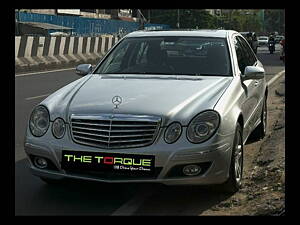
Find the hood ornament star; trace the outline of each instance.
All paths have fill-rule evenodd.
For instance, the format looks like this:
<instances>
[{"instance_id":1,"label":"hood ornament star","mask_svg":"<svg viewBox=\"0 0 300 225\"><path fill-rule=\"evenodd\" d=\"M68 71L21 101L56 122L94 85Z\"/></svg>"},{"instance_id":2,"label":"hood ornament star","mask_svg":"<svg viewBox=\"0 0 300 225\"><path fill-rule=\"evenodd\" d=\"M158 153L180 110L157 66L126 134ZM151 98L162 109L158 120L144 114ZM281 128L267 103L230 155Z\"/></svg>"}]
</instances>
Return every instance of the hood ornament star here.
<instances>
[{"instance_id":1,"label":"hood ornament star","mask_svg":"<svg viewBox=\"0 0 300 225\"><path fill-rule=\"evenodd\" d=\"M114 104L116 109L118 108L118 107L122 102L122 98L119 96L114 96L112 99L112 103Z\"/></svg>"}]
</instances>

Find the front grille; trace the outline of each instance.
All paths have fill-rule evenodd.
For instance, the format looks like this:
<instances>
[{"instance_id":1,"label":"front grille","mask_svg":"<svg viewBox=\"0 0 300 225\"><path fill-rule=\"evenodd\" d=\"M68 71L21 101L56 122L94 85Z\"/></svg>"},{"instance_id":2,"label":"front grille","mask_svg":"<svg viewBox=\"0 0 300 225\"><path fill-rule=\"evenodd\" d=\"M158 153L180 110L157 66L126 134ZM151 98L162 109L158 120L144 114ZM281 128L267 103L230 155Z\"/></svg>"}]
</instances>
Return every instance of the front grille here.
<instances>
[{"instance_id":1,"label":"front grille","mask_svg":"<svg viewBox=\"0 0 300 225\"><path fill-rule=\"evenodd\" d=\"M71 131L73 140L77 143L96 147L108 149L140 147L144 146L151 145L154 141L159 129L161 119L159 117L135 115L117 114L105 114L101 115L71 115Z\"/></svg>"}]
</instances>

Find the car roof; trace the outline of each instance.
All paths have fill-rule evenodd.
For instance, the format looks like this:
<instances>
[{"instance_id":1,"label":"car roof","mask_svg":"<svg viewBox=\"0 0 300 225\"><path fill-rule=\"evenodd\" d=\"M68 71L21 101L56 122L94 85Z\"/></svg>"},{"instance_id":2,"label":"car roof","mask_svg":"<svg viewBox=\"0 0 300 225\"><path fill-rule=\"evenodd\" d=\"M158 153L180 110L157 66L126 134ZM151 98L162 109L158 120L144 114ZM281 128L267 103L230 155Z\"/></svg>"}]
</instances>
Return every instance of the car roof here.
<instances>
[{"instance_id":1,"label":"car roof","mask_svg":"<svg viewBox=\"0 0 300 225\"><path fill-rule=\"evenodd\" d=\"M211 29L191 30L192 29L186 30L181 30L175 29L177 30L143 30L135 31L125 36L128 37L144 37L163 36L193 36L206 37L210 37L225 38L231 33L237 33L236 31L230 30L224 30L214 29L216 30Z\"/></svg>"}]
</instances>

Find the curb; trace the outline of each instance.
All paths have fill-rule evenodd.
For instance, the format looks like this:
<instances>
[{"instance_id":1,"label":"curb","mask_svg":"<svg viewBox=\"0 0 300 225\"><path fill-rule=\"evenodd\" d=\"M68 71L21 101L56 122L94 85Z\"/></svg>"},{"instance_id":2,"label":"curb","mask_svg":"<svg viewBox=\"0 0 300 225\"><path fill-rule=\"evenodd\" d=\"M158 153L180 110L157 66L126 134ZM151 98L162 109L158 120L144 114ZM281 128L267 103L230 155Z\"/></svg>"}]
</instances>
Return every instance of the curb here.
<instances>
[{"instance_id":1,"label":"curb","mask_svg":"<svg viewBox=\"0 0 300 225\"><path fill-rule=\"evenodd\" d=\"M275 74L273 78L267 82L267 85L270 86L278 79L284 74L285 74L285 70L284 70L280 72L276 74Z\"/></svg>"}]
</instances>

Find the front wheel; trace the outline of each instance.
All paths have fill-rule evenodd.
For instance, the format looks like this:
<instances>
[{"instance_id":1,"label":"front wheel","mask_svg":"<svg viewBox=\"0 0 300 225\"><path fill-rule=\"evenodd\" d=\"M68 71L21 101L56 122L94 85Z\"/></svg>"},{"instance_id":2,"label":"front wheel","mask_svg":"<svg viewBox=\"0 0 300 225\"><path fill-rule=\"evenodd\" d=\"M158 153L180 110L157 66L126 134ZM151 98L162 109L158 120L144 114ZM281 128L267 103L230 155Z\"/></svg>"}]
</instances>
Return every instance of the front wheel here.
<instances>
[{"instance_id":1,"label":"front wheel","mask_svg":"<svg viewBox=\"0 0 300 225\"><path fill-rule=\"evenodd\" d=\"M242 184L243 164L243 146L242 133L242 129L239 123L238 123L236 128L233 147L232 149L231 162L229 172L229 177L227 181L221 185L221 189L225 192L234 193L238 191L241 188Z\"/></svg>"},{"instance_id":2,"label":"front wheel","mask_svg":"<svg viewBox=\"0 0 300 225\"><path fill-rule=\"evenodd\" d=\"M255 139L259 140L264 138L267 132L267 97L265 96L264 100L263 107L261 115L261 121L260 123L253 132Z\"/></svg>"}]
</instances>

